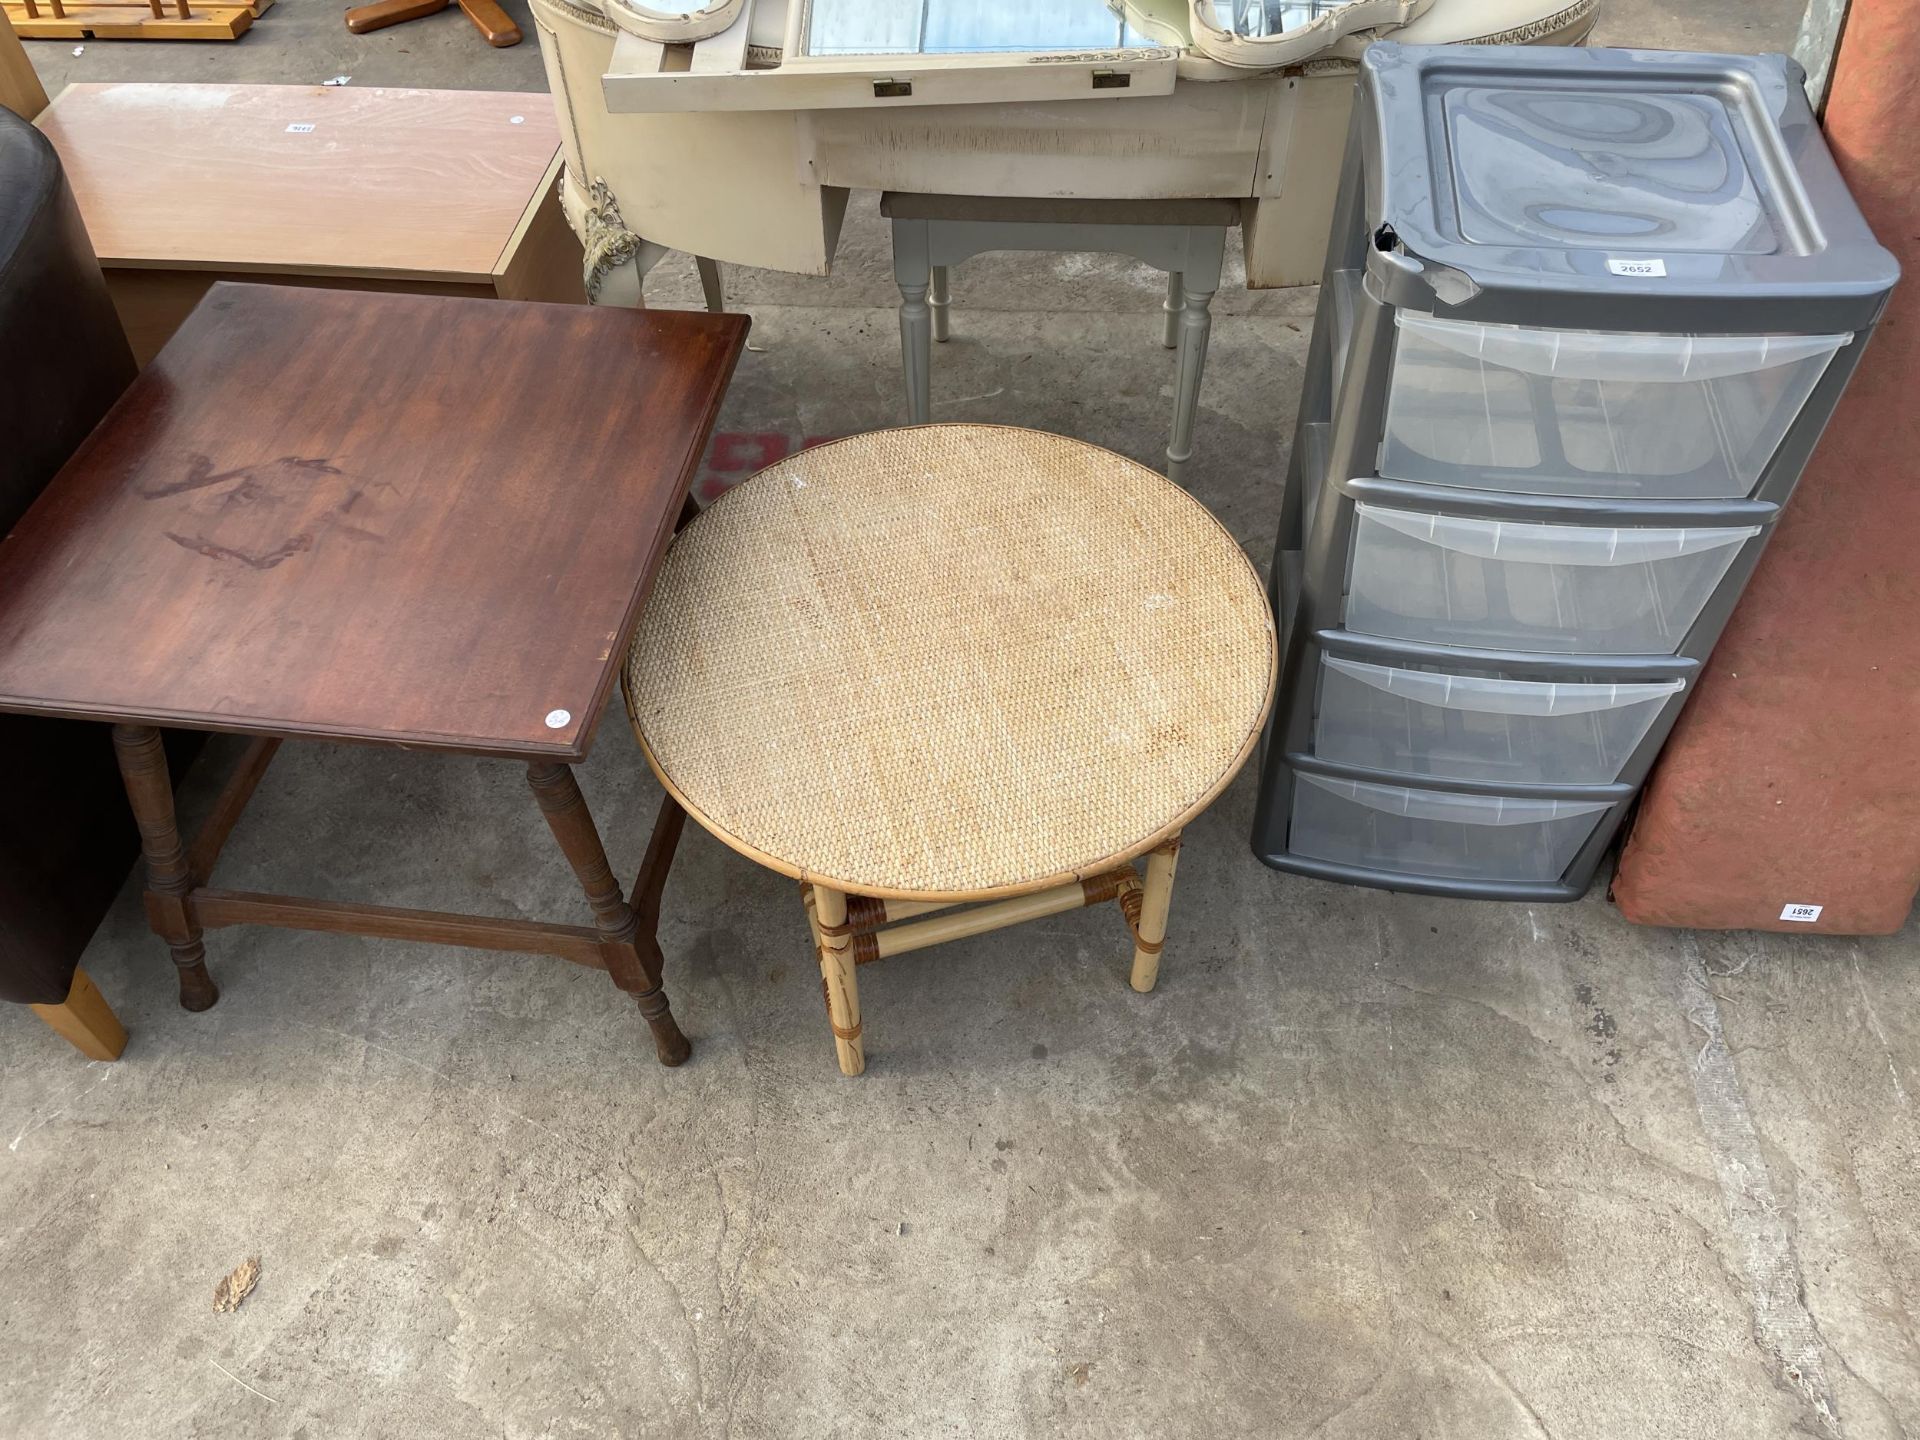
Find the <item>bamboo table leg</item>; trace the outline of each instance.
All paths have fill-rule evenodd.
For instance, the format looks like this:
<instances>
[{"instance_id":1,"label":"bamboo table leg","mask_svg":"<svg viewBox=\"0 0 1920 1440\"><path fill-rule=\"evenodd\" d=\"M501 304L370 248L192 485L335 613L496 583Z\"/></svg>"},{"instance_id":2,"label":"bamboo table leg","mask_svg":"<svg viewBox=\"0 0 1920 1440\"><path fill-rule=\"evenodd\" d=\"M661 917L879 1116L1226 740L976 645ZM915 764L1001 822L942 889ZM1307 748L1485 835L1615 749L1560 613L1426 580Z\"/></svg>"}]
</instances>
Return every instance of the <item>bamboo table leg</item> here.
<instances>
[{"instance_id":1,"label":"bamboo table leg","mask_svg":"<svg viewBox=\"0 0 1920 1440\"><path fill-rule=\"evenodd\" d=\"M861 1075L865 1067L857 981L852 948L852 928L848 921L846 894L816 884L813 888L815 925L819 936L819 955L830 1025L834 1034L839 1067L845 1076Z\"/></svg>"},{"instance_id":2,"label":"bamboo table leg","mask_svg":"<svg viewBox=\"0 0 1920 1440\"><path fill-rule=\"evenodd\" d=\"M187 855L178 831L171 785L161 734L151 726L115 725L113 735L115 750L139 831L148 873L146 904L151 927L169 945L179 978L181 1006L190 1011L204 1011L217 1003L218 990L206 968L201 928L191 915L187 901L194 884Z\"/></svg>"},{"instance_id":3,"label":"bamboo table leg","mask_svg":"<svg viewBox=\"0 0 1920 1440\"><path fill-rule=\"evenodd\" d=\"M633 995L653 1034L660 1063L671 1068L685 1062L692 1048L672 1016L661 979L662 957L652 933L642 933L639 920L613 876L600 837L569 765L536 761L528 765L528 780L549 826L575 872L593 910L612 978L618 987Z\"/></svg>"},{"instance_id":4,"label":"bamboo table leg","mask_svg":"<svg viewBox=\"0 0 1920 1440\"><path fill-rule=\"evenodd\" d=\"M1130 983L1134 991L1150 993L1155 987L1165 936L1180 839L1177 835L1149 853L1135 932L1136 945Z\"/></svg>"}]
</instances>

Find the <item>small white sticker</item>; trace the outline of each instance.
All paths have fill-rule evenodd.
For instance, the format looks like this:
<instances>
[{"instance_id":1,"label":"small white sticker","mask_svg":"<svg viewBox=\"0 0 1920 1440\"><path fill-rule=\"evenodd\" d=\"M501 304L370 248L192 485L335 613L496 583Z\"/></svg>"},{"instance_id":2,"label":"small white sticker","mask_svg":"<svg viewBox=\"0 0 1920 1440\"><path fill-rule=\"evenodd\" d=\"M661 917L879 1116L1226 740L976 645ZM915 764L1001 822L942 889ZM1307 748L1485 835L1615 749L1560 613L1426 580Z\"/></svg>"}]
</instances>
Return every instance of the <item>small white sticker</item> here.
<instances>
[{"instance_id":1,"label":"small white sticker","mask_svg":"<svg viewBox=\"0 0 1920 1440\"><path fill-rule=\"evenodd\" d=\"M572 717L569 711L565 709L556 709L549 712L545 717L545 723L548 728L557 730L566 727L570 722Z\"/></svg>"},{"instance_id":2,"label":"small white sticker","mask_svg":"<svg viewBox=\"0 0 1920 1440\"><path fill-rule=\"evenodd\" d=\"M1786 905L1781 912L1780 919L1784 921L1811 923L1818 920L1824 907L1818 904L1795 903Z\"/></svg>"},{"instance_id":3,"label":"small white sticker","mask_svg":"<svg viewBox=\"0 0 1920 1440\"><path fill-rule=\"evenodd\" d=\"M286 128L286 133L301 134L309 134L314 132L316 128L316 122L297 122L289 124Z\"/></svg>"},{"instance_id":4,"label":"small white sticker","mask_svg":"<svg viewBox=\"0 0 1920 1440\"><path fill-rule=\"evenodd\" d=\"M510 118L509 124L518 125L524 124L526 118L522 115L512 115Z\"/></svg>"},{"instance_id":5,"label":"small white sticker","mask_svg":"<svg viewBox=\"0 0 1920 1440\"><path fill-rule=\"evenodd\" d=\"M1664 260L1657 258L1635 259L1609 257L1606 262L1608 270L1615 276L1646 278L1667 278L1667 271Z\"/></svg>"}]
</instances>

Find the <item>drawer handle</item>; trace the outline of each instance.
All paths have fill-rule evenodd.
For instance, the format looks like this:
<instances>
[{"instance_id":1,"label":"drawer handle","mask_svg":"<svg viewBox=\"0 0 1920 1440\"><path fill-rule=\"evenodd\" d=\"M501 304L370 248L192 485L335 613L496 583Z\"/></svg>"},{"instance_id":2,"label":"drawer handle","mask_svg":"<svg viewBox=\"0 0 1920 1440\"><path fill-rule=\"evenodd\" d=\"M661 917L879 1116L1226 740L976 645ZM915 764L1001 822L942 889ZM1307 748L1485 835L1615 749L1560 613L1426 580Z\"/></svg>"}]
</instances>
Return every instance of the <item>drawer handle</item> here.
<instances>
[{"instance_id":1,"label":"drawer handle","mask_svg":"<svg viewBox=\"0 0 1920 1440\"><path fill-rule=\"evenodd\" d=\"M1694 335L1548 330L1444 320L1396 310L1395 322L1402 331L1428 344L1465 357L1526 374L1572 380L1673 383L1726 379L1829 356L1854 338L1850 333L1819 335Z\"/></svg>"},{"instance_id":2,"label":"drawer handle","mask_svg":"<svg viewBox=\"0 0 1920 1440\"><path fill-rule=\"evenodd\" d=\"M1611 710L1668 698L1684 688L1684 681L1618 684L1515 681L1377 666L1327 655L1324 660L1326 667L1369 687L1423 705L1473 713L1557 717Z\"/></svg>"},{"instance_id":3,"label":"drawer handle","mask_svg":"<svg viewBox=\"0 0 1920 1440\"><path fill-rule=\"evenodd\" d=\"M1500 562L1573 566L1620 566L1658 562L1740 544L1760 533L1759 527L1724 527L1673 529L1571 526L1495 521L1393 510L1362 504L1355 507L1363 520L1449 551Z\"/></svg>"},{"instance_id":4,"label":"drawer handle","mask_svg":"<svg viewBox=\"0 0 1920 1440\"><path fill-rule=\"evenodd\" d=\"M1408 789L1299 773L1297 779L1370 809L1425 821L1493 826L1536 824L1603 812L1611 808L1613 801L1589 802L1457 794Z\"/></svg>"}]
</instances>

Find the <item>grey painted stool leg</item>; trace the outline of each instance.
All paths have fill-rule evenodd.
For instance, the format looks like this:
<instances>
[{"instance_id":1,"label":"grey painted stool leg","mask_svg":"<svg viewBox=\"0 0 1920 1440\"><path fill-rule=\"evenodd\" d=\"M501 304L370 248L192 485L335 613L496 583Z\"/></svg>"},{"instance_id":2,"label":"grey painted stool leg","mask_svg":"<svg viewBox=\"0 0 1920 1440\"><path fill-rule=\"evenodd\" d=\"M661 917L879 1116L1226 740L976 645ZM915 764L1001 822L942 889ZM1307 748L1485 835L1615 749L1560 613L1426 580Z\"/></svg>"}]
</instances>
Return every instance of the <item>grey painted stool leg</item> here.
<instances>
[{"instance_id":1,"label":"grey painted stool leg","mask_svg":"<svg viewBox=\"0 0 1920 1440\"><path fill-rule=\"evenodd\" d=\"M721 275L717 261L707 257L696 257L696 266L704 294L706 309L713 313L721 313L726 309Z\"/></svg>"},{"instance_id":2,"label":"grey painted stool leg","mask_svg":"<svg viewBox=\"0 0 1920 1440\"><path fill-rule=\"evenodd\" d=\"M1167 453L1169 479L1180 481L1183 464L1192 456L1194 429L1210 332L1210 306L1215 291L1185 288L1181 313L1175 389L1175 409L1171 438Z\"/></svg>"},{"instance_id":3,"label":"grey painted stool leg","mask_svg":"<svg viewBox=\"0 0 1920 1440\"><path fill-rule=\"evenodd\" d=\"M1210 305L1220 282L1224 261L1226 229L1216 227L1190 227L1181 242L1185 256L1180 275L1182 290L1175 389L1175 411L1168 454L1168 478L1180 482L1182 468L1193 452L1193 437L1211 326Z\"/></svg>"},{"instance_id":4,"label":"grey painted stool leg","mask_svg":"<svg viewBox=\"0 0 1920 1440\"><path fill-rule=\"evenodd\" d=\"M1183 277L1179 271L1169 272L1167 292L1163 305L1163 347L1171 349L1176 348L1179 342L1180 317L1183 304Z\"/></svg>"},{"instance_id":5,"label":"grey painted stool leg","mask_svg":"<svg viewBox=\"0 0 1920 1440\"><path fill-rule=\"evenodd\" d=\"M930 418L931 311L927 301L931 280L929 223L921 220L895 220L893 226L895 276L902 298L900 321L903 366L909 423L927 423Z\"/></svg>"},{"instance_id":6,"label":"grey painted stool leg","mask_svg":"<svg viewBox=\"0 0 1920 1440\"><path fill-rule=\"evenodd\" d=\"M932 338L934 342L945 343L949 338L949 271L947 266L934 266L931 270L931 281L929 302L932 318Z\"/></svg>"}]
</instances>

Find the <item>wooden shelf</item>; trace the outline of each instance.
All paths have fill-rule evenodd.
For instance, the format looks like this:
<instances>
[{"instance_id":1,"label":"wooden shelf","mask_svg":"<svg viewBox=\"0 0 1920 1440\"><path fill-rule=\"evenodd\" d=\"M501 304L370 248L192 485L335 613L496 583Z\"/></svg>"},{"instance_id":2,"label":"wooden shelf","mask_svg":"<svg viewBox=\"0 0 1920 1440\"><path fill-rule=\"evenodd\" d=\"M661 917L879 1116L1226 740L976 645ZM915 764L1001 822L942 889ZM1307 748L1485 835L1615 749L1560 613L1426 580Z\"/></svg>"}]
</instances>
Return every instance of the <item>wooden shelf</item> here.
<instances>
[{"instance_id":1,"label":"wooden shelf","mask_svg":"<svg viewBox=\"0 0 1920 1440\"><path fill-rule=\"evenodd\" d=\"M236 40L274 0L259 0L255 3L206 3L202 0L89 0L85 4L67 0L4 0L0 7L21 37L34 39L75 38L171 40Z\"/></svg>"}]
</instances>

